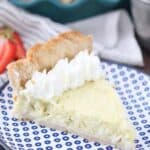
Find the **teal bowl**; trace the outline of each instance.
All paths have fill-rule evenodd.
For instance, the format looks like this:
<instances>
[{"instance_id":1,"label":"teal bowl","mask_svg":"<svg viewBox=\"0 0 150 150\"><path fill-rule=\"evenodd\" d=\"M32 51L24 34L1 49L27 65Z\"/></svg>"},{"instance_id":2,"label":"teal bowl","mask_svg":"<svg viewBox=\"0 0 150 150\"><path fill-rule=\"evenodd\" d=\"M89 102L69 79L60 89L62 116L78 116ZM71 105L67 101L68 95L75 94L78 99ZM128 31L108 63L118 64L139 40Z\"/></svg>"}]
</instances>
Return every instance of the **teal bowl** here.
<instances>
[{"instance_id":1,"label":"teal bowl","mask_svg":"<svg viewBox=\"0 0 150 150\"><path fill-rule=\"evenodd\" d=\"M25 9L31 12L42 15L46 16L58 22L65 23L74 21L85 18L102 13L115 9L119 7L123 7L126 1L127 0L75 0L71 3L65 4L64 2L63 4L61 0L8 0L17 6Z\"/></svg>"}]
</instances>

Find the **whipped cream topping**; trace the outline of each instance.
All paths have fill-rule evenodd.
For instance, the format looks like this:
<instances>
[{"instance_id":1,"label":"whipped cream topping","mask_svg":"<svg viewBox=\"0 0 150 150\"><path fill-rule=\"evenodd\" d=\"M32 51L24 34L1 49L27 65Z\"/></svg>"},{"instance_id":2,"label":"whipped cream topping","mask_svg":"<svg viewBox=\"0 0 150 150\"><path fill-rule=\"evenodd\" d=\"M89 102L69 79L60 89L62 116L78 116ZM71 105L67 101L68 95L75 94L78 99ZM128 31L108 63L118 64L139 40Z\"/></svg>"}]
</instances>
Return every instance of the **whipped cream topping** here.
<instances>
[{"instance_id":1,"label":"whipped cream topping","mask_svg":"<svg viewBox=\"0 0 150 150\"><path fill-rule=\"evenodd\" d=\"M87 51L82 51L79 53L70 61L69 62L67 58L59 60L53 69L46 73L46 71L40 72L36 72L32 75L32 79L27 82L25 86L25 89L20 92L22 92L39 99L49 100L53 97L62 95L64 91L82 86L87 81L94 81L98 79L102 76L104 75L102 70L101 67L101 63L98 57L88 53Z\"/></svg>"}]
</instances>

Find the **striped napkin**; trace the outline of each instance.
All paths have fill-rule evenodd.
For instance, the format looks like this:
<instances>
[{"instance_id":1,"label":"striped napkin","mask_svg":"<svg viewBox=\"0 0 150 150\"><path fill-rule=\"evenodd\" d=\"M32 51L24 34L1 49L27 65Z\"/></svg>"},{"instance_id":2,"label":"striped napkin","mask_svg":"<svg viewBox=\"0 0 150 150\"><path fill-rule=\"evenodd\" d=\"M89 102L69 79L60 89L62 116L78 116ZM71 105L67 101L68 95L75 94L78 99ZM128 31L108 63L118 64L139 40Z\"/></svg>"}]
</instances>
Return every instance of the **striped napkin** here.
<instances>
[{"instance_id":1,"label":"striped napkin","mask_svg":"<svg viewBox=\"0 0 150 150\"><path fill-rule=\"evenodd\" d=\"M98 54L100 54L100 57L117 62L123 63L125 64L139 66L144 66L143 59L140 47L136 40L134 33L134 27L130 18L128 14L125 10L118 10L116 11L110 12L103 15L99 15L94 17L89 18L79 21L68 24L70 28L81 31L86 34L92 34L94 38L95 43L94 44L94 51Z\"/></svg>"},{"instance_id":2,"label":"striped napkin","mask_svg":"<svg viewBox=\"0 0 150 150\"><path fill-rule=\"evenodd\" d=\"M76 29L85 33L93 34L95 39L94 46L95 53L99 54L103 58L132 65L136 65L143 66L143 61L140 49L133 35L133 29L132 24L128 17L125 13L121 13L124 16L120 16L120 13L121 12L103 15L99 17L81 21L70 24L67 26L59 24L45 17L40 16L31 14L23 10L16 7L7 1L5 0L1 0L0 5L0 26L7 25L11 27L17 31L21 36L27 50L36 43L45 41L54 36L60 33L65 31L70 30L70 28ZM0 75L0 91L8 82L7 74L5 73L2 75ZM119 19L124 17L126 19L125 22L122 18L123 24L123 29L118 26ZM118 35L118 28L119 28L123 31L120 38ZM128 50L127 53L122 53L122 48ZM115 48L119 40L119 48ZM120 41L121 36L126 38L122 38ZM117 18L112 20L111 18ZM129 39L128 35L131 35ZM114 24L111 23L114 21ZM127 31L127 27L129 27ZM132 49L127 48L129 47ZM122 35L125 34L125 36ZM100 39L101 36L101 41Z\"/></svg>"}]
</instances>

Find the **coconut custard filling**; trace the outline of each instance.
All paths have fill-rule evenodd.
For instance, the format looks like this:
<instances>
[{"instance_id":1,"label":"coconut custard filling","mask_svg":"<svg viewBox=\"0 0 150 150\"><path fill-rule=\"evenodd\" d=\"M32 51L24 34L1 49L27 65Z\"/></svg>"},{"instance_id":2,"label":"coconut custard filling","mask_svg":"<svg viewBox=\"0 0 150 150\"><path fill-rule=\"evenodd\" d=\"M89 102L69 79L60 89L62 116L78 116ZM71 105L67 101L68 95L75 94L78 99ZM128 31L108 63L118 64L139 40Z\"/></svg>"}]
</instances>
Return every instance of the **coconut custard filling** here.
<instances>
[{"instance_id":1,"label":"coconut custard filling","mask_svg":"<svg viewBox=\"0 0 150 150\"><path fill-rule=\"evenodd\" d=\"M77 133L84 136L89 135L93 135L94 139L101 139L104 143L108 141L104 141L105 137L109 140L110 144L114 144L123 145L125 149L130 149L134 148L133 141L135 138L135 132L129 124L128 120L125 116L124 110L121 104L118 100L118 96L115 91L109 83L109 82L104 79L104 73L101 68L101 63L98 57L88 53L87 51L81 51L70 62L67 58L59 60L53 69L48 72L45 71L41 72L35 72L32 77L32 79L27 82L23 90L19 91L18 98L19 100L15 102L14 113L17 118L25 117L27 114L27 118L35 121L40 124L42 124L56 128L61 128L64 130L69 129L69 131ZM21 108L20 105L24 105L24 109ZM122 117L125 118L123 121Z\"/></svg>"}]
</instances>

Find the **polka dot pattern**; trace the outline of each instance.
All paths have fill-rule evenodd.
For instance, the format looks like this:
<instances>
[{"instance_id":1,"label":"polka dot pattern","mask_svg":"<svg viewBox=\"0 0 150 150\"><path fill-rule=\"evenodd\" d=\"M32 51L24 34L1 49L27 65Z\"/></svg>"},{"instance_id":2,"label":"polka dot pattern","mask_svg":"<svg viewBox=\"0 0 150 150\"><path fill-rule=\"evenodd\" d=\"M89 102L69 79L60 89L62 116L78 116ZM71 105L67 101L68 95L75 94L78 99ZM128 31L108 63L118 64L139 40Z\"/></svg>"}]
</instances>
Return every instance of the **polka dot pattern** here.
<instances>
[{"instance_id":1,"label":"polka dot pattern","mask_svg":"<svg viewBox=\"0 0 150 150\"><path fill-rule=\"evenodd\" d=\"M90 142L86 139L83 139L77 135L71 134L64 132L58 131L54 129L50 129L43 126L38 126L32 121L27 122L23 121L19 121L15 118L13 118L11 114L11 110L13 105L12 94L12 89L9 84L0 94L0 138L9 146L14 150L44 150L42 149L51 150L57 149L72 150L82 150L86 149L97 150L114 150L113 146L105 146L100 143L94 142ZM137 138L135 139L136 149L139 150L146 150L150 149L150 78L146 75L133 69L129 68L119 65L108 63L103 63L103 68L106 73L106 78L113 84L115 84L116 90L126 111L131 122L135 128L137 132Z\"/></svg>"}]
</instances>

